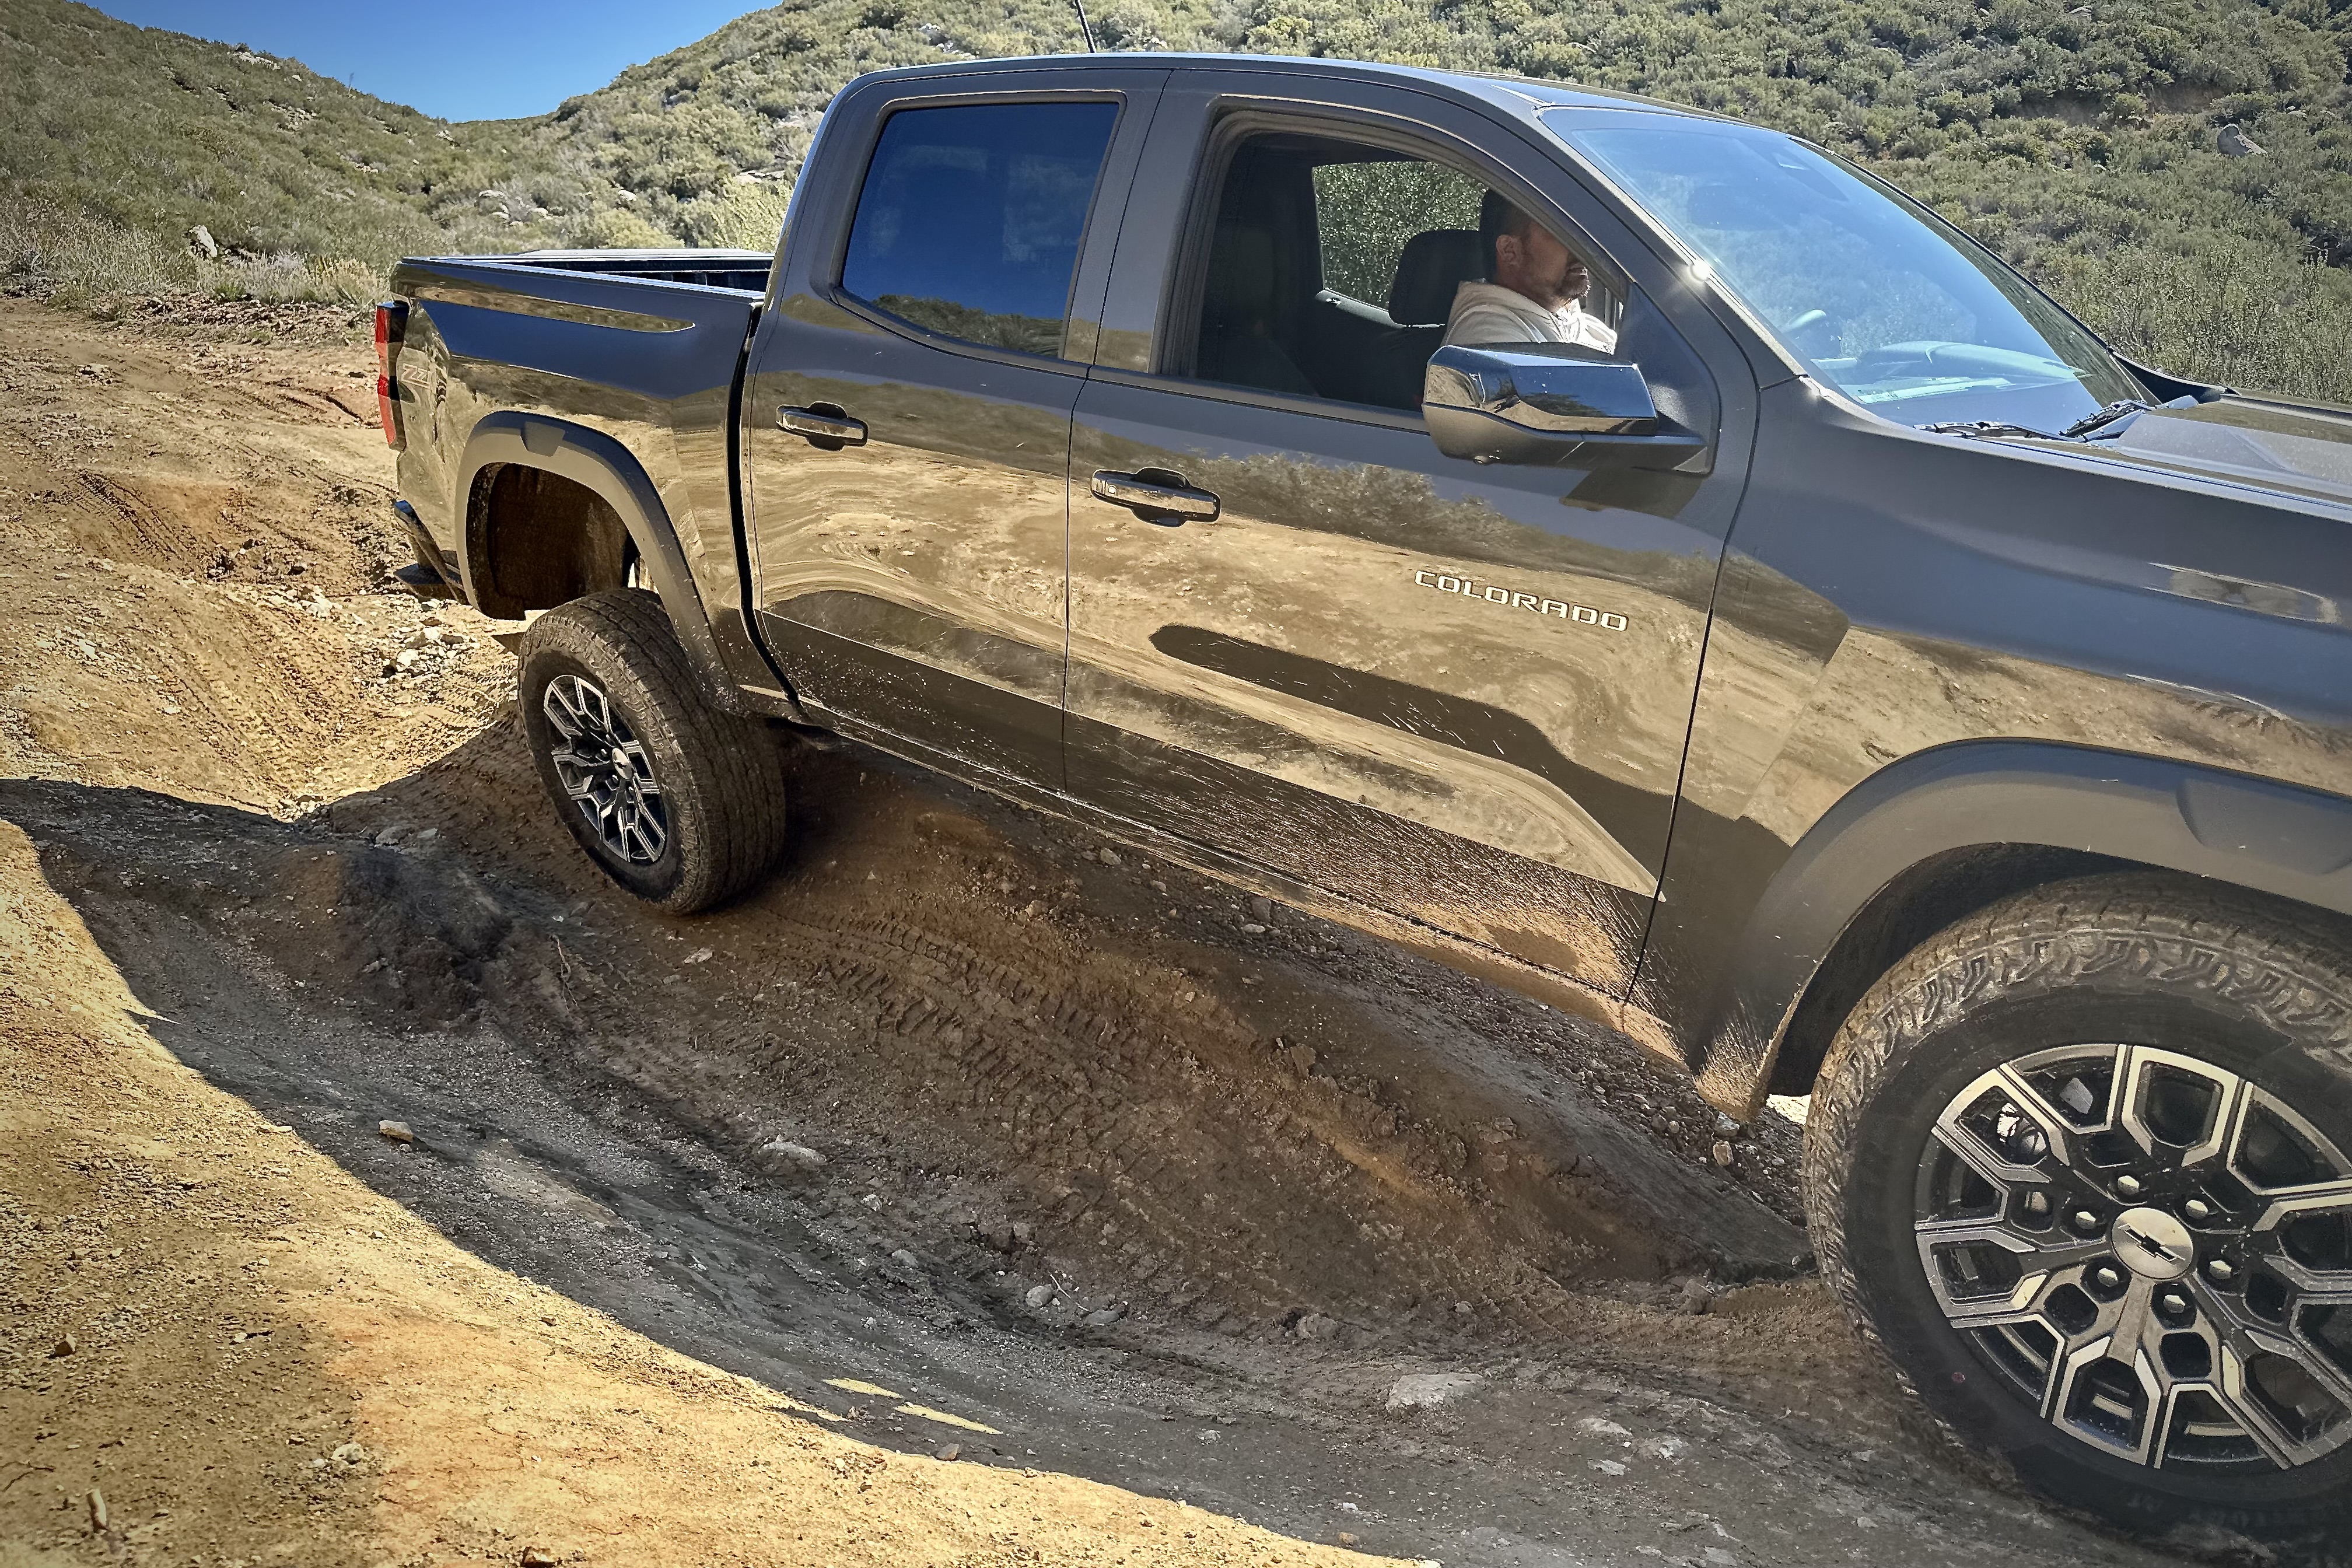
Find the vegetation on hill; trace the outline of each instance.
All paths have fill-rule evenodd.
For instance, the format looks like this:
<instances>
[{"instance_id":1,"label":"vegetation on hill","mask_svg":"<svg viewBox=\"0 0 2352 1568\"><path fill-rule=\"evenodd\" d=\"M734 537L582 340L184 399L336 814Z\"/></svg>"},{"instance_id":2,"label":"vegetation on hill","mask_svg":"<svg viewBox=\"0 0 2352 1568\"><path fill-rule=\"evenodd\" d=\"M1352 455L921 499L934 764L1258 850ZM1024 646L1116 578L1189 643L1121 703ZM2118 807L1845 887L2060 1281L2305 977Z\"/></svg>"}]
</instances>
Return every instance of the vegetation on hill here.
<instances>
[{"instance_id":1,"label":"vegetation on hill","mask_svg":"<svg viewBox=\"0 0 2352 1568\"><path fill-rule=\"evenodd\" d=\"M1565 79L1700 105L1795 132L1864 162L1963 224L2127 350L2192 374L2352 401L2352 0L1099 0L1089 11L1104 47L1216 48L1369 58ZM1068 0L796 0L751 14L535 121L447 126L267 58L114 23L67 0L18 0L0 22L0 176L64 209L169 237L203 221L227 245L382 262L400 250L573 245L769 243L822 110L841 83L866 68L958 58L1081 47ZM2242 156L2222 151L2222 128L2234 123Z\"/></svg>"},{"instance_id":2,"label":"vegetation on hill","mask_svg":"<svg viewBox=\"0 0 2352 1568\"><path fill-rule=\"evenodd\" d=\"M69 0L10 0L0 15L0 272L137 292L173 287L286 298L373 293L389 259L415 250L509 250L562 240L565 223L553 213L488 191L527 172L535 189L568 192L582 215L611 199L541 162L565 156L529 132L531 121L452 125L352 89L292 60L122 23ZM187 232L203 226L223 254L207 258L188 247Z\"/></svg>"}]
</instances>

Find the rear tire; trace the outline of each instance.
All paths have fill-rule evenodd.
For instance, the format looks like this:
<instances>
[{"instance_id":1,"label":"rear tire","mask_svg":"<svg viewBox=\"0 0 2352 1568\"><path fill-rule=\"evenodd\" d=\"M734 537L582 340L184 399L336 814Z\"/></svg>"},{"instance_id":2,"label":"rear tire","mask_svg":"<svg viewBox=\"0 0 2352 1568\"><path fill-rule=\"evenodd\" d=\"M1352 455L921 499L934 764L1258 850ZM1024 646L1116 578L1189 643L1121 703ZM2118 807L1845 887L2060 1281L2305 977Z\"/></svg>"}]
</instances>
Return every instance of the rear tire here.
<instances>
[{"instance_id":1,"label":"rear tire","mask_svg":"<svg viewBox=\"0 0 2352 1568\"><path fill-rule=\"evenodd\" d=\"M1817 1084L1807 1134L1804 1194L1823 1273L1861 1330L1945 1427L2058 1500L2144 1529L2199 1522L2278 1542L2342 1542L2352 1530L2352 952L2322 922L2292 922L2261 901L2179 879L2133 874L2063 883L2012 898L1937 935L1878 981L1844 1022Z\"/></svg>"},{"instance_id":2,"label":"rear tire","mask_svg":"<svg viewBox=\"0 0 2352 1568\"><path fill-rule=\"evenodd\" d=\"M541 777L572 837L608 877L643 900L681 914L710 909L744 889L771 868L786 841L785 798L776 737L764 724L717 710L699 695L686 655L658 599L647 592L623 589L577 599L537 618L522 637L520 704L523 725Z\"/></svg>"}]
</instances>

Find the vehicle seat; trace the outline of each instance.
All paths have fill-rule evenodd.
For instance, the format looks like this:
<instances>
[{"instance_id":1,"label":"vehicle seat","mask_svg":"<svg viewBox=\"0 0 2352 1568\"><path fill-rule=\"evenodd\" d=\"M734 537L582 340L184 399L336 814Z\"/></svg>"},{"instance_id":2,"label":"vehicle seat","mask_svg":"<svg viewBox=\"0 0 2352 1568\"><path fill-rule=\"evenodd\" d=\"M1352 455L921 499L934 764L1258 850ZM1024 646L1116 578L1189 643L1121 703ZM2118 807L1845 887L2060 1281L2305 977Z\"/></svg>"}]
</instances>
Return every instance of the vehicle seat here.
<instances>
[{"instance_id":1,"label":"vehicle seat","mask_svg":"<svg viewBox=\"0 0 2352 1568\"><path fill-rule=\"evenodd\" d=\"M1275 242L1268 229L1238 222L1220 228L1213 249L1203 300L1197 374L1204 379L1308 396L1317 395L1314 384L1274 334L1276 295Z\"/></svg>"},{"instance_id":2,"label":"vehicle seat","mask_svg":"<svg viewBox=\"0 0 2352 1568\"><path fill-rule=\"evenodd\" d=\"M1420 405L1428 360L1443 342L1444 327L1460 283L1484 277L1483 251L1475 230L1440 228L1412 237L1402 252L1389 295L1388 314L1399 325L1383 334L1363 355L1357 395L1360 401L1412 411Z\"/></svg>"},{"instance_id":3,"label":"vehicle seat","mask_svg":"<svg viewBox=\"0 0 2352 1568\"><path fill-rule=\"evenodd\" d=\"M1388 300L1389 315L1402 326L1443 325L1448 318L1460 283L1484 279L1486 268L1477 230L1436 228L1412 237L1401 254Z\"/></svg>"}]
</instances>

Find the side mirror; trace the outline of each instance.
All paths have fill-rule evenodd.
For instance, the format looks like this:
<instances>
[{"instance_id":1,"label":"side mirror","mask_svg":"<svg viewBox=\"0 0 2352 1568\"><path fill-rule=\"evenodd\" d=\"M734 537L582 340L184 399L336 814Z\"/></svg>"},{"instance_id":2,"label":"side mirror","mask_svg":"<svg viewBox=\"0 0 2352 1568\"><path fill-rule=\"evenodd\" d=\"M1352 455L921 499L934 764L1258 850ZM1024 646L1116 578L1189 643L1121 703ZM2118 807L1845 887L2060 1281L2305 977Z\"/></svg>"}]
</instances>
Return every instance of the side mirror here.
<instances>
[{"instance_id":1,"label":"side mirror","mask_svg":"<svg viewBox=\"0 0 2352 1568\"><path fill-rule=\"evenodd\" d=\"M1709 451L1707 439L1661 416L1639 366L1579 345L1530 343L1440 347L1425 371L1423 412L1432 437L1443 454L1485 463L1705 470L1692 461Z\"/></svg>"}]
</instances>

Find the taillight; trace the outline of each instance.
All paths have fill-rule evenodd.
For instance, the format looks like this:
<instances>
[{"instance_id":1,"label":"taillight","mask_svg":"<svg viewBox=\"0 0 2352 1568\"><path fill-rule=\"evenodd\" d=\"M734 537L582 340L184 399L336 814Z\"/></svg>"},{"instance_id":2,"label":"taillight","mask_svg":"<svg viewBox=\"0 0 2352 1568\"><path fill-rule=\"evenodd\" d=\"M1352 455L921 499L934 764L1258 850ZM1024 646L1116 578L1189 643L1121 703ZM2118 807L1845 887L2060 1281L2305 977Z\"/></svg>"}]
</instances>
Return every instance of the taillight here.
<instances>
[{"instance_id":1,"label":"taillight","mask_svg":"<svg viewBox=\"0 0 2352 1568\"><path fill-rule=\"evenodd\" d=\"M405 446L399 423L394 377L394 360L404 335L407 306L403 300L381 302L374 310L374 340L379 370L376 385L380 416L387 444L396 451Z\"/></svg>"}]
</instances>

